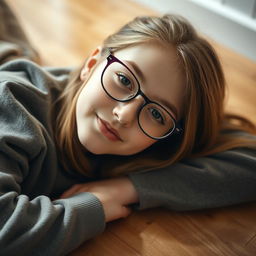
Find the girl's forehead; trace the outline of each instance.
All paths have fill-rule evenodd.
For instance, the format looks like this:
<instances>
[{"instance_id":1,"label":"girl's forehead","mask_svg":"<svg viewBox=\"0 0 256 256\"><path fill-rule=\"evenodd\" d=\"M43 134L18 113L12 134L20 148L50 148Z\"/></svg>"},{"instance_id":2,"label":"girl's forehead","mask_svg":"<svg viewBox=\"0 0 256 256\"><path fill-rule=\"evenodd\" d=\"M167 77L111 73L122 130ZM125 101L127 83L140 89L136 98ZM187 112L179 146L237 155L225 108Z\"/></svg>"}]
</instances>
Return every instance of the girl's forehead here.
<instances>
[{"instance_id":1,"label":"girl's forehead","mask_svg":"<svg viewBox=\"0 0 256 256\"><path fill-rule=\"evenodd\" d=\"M114 55L124 61L129 61L134 63L142 69L146 71L151 71L148 75L152 74L152 69L154 69L156 73L160 74L174 72L178 74L181 70L180 65L179 57L178 57L176 49L170 45L166 46L162 44L153 42L148 42L125 48L116 52Z\"/></svg>"},{"instance_id":2,"label":"girl's forehead","mask_svg":"<svg viewBox=\"0 0 256 256\"><path fill-rule=\"evenodd\" d=\"M116 54L125 56L133 58L134 57L139 54L140 55L141 53L142 57L151 57L157 55L161 56L161 53L163 53L167 54L167 47L160 47L162 46L158 43L154 42L149 42L147 43L142 43L133 45L122 49L117 51Z\"/></svg>"}]
</instances>

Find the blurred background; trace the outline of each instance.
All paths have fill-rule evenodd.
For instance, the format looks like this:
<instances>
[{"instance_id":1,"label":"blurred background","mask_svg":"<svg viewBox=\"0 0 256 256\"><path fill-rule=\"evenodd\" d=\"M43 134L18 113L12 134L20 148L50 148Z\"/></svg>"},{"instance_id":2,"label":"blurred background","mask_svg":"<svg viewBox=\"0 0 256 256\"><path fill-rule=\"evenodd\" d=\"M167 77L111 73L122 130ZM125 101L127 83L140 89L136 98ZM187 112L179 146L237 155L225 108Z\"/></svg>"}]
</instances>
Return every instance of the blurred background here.
<instances>
[{"instance_id":1,"label":"blurred background","mask_svg":"<svg viewBox=\"0 0 256 256\"><path fill-rule=\"evenodd\" d=\"M69 47L73 52L66 52L66 57L61 54L61 64L65 64L67 58L69 62L76 63L76 55L79 55L81 49L87 50L95 46L96 43L100 44L103 39L122 25L134 17L140 15L172 13L177 13L186 17L199 31L215 41L256 62L256 0L100 0L36 0L32 1L22 0L8 0L9 3L17 13L27 32L37 47L47 42L47 51L53 52L53 55L58 55L59 50L63 47ZM59 57L49 63L59 64ZM47 62L48 57L41 51L41 54Z\"/></svg>"},{"instance_id":2,"label":"blurred background","mask_svg":"<svg viewBox=\"0 0 256 256\"><path fill-rule=\"evenodd\" d=\"M144 0L134 0L152 8L162 13L171 12L181 14L188 18L201 32L221 43L242 54L255 61L256 61L256 0L160 0L156 1Z\"/></svg>"}]
</instances>

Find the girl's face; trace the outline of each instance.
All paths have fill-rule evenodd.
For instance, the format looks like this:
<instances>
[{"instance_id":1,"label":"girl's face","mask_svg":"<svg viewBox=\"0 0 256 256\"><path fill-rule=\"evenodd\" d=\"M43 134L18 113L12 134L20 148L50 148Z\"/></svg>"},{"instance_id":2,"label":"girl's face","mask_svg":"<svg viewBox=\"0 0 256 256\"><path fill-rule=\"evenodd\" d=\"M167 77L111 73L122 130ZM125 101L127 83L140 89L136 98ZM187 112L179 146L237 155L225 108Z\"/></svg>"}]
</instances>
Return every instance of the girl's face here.
<instances>
[{"instance_id":1,"label":"girl's face","mask_svg":"<svg viewBox=\"0 0 256 256\"><path fill-rule=\"evenodd\" d=\"M101 75L108 60L104 60L90 73L90 66L85 66L82 72L88 72L89 78L79 95L76 108L76 117L78 137L82 145L91 153L98 154L131 155L143 151L157 141L144 134L138 124L138 111L144 102L144 98L140 95L128 102L119 102L109 97L104 90L101 83ZM184 77L179 65L179 60L174 48L168 47L155 43L149 43L138 45L120 50L113 55L123 62L134 73L140 84L141 90L149 99L160 104L166 108L173 116L177 121L181 116L185 86Z\"/></svg>"}]
</instances>

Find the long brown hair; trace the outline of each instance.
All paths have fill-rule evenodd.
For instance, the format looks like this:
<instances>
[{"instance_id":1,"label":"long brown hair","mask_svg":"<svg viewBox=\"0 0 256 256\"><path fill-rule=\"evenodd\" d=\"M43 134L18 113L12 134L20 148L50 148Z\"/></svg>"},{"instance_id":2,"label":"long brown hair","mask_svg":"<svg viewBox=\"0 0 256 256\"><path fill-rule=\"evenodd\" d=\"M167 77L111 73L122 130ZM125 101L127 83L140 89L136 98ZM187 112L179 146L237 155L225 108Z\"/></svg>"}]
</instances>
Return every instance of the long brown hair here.
<instances>
[{"instance_id":1,"label":"long brown hair","mask_svg":"<svg viewBox=\"0 0 256 256\"><path fill-rule=\"evenodd\" d=\"M130 156L101 156L104 161L102 176L114 176L138 170L154 169L163 167L174 163L184 158L203 156L238 147L256 147L256 142L248 138L229 132L237 130L256 133L256 128L254 124L245 118L239 116L224 113L226 86L224 75L219 59L215 51L208 41L201 37L187 20L177 15L166 15L162 17L137 17L114 34L109 36L103 43L103 56L110 48L112 53L127 47L151 41L157 41L162 44L175 46L177 53L181 61L186 78L186 90L184 112L182 119L183 131L182 135L174 135L162 141L157 142L143 152ZM76 102L82 85L79 76L80 70L76 70L57 102L59 109L56 120L55 135L61 159L67 169L71 168L87 175L91 175L88 154L79 142L76 134L75 111Z\"/></svg>"}]
</instances>

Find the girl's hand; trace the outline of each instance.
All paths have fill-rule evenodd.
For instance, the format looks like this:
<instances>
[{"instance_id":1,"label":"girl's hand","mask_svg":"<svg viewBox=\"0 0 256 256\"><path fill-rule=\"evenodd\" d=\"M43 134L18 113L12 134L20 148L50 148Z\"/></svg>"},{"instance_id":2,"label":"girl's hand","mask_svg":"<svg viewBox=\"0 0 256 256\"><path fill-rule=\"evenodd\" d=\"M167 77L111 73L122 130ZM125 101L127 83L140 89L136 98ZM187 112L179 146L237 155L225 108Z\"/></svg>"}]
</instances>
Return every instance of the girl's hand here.
<instances>
[{"instance_id":1,"label":"girl's hand","mask_svg":"<svg viewBox=\"0 0 256 256\"><path fill-rule=\"evenodd\" d=\"M134 187L129 178L123 177L121 178L115 178L103 180L102 181L90 182L82 184L77 184L73 186L69 189L64 192L61 196L61 198L66 198L78 193L85 192L89 192L93 194L100 200L102 204L104 209L106 222L112 221L119 218L123 218L128 216L131 212L131 210L127 205L135 203L139 201L138 195Z\"/></svg>"}]
</instances>

